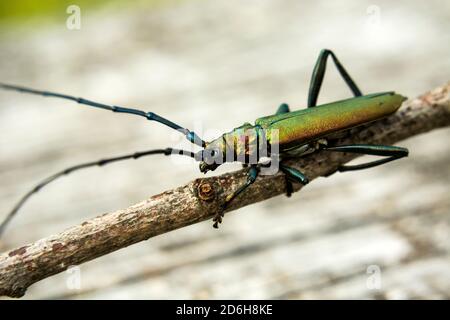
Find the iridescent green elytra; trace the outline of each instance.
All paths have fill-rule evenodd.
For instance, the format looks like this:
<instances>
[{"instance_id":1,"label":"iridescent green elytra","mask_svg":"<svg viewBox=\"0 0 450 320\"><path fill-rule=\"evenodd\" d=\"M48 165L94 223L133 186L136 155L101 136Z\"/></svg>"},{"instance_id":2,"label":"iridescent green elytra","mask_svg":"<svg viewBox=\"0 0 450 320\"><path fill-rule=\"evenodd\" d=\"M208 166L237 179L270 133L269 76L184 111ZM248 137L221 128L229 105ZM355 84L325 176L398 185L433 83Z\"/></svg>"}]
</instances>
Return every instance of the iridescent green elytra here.
<instances>
[{"instance_id":1,"label":"iridescent green elytra","mask_svg":"<svg viewBox=\"0 0 450 320\"><path fill-rule=\"evenodd\" d=\"M238 161L247 164L257 164L260 157L257 153L267 146L260 146L259 143L265 143L269 146L276 142L279 147L279 156L286 154L299 156L303 153L311 152L312 145L308 149L308 145L331 134L377 120L387 116L395 112L406 98L393 92L386 92L366 95L299 110L290 112L278 112L274 115L258 118L253 125L247 123L224 134L213 141L206 143L205 154L214 155L202 162L200 168L202 172L214 170L222 163ZM273 131L277 132L277 141L272 141ZM284 103L280 108L287 107ZM248 159L253 158L253 162Z\"/></svg>"},{"instance_id":2,"label":"iridescent green elytra","mask_svg":"<svg viewBox=\"0 0 450 320\"><path fill-rule=\"evenodd\" d=\"M279 131L279 137L280 149L283 150L316 140L329 134L354 127L374 121L387 116L395 112L406 98L392 92L386 92L367 95L326 104L314 107L286 113L259 118L254 123L269 131L274 129Z\"/></svg>"},{"instance_id":3,"label":"iridescent green elytra","mask_svg":"<svg viewBox=\"0 0 450 320\"><path fill-rule=\"evenodd\" d=\"M232 201L255 181L261 169L266 166L259 162L263 157L269 157L272 164L275 163L286 176L286 193L289 197L293 190L292 183L308 184L308 178L300 171L286 165L284 160L288 157L304 155L319 150L376 155L386 157L379 160L357 165L339 167L338 171L360 170L376 166L407 156L408 149L392 146L358 144L335 146L328 145L327 136L334 133L378 120L395 112L406 98L393 92L387 92L363 95L332 51L324 49L320 54L312 74L308 98L307 108L291 112L287 104L281 104L275 114L257 119L254 125L246 123L210 142L203 141L197 134L154 113L136 109L104 104L72 96L0 83L0 88L75 101L80 104L115 112L137 115L163 124L184 134L189 141L203 148L197 153L171 148L151 150L82 164L71 167L53 175L39 183L21 199L7 216L0 226L0 235L11 219L32 194L59 177L77 170L97 165L101 166L113 162L156 154L178 154L187 155L200 162L200 171L205 173L215 169L225 162L239 161L248 167L247 181L227 196L221 210L213 218L215 228L222 221L224 210ZM328 57L332 58L340 74L353 93L353 98L317 106L317 100L325 72Z\"/></svg>"}]
</instances>

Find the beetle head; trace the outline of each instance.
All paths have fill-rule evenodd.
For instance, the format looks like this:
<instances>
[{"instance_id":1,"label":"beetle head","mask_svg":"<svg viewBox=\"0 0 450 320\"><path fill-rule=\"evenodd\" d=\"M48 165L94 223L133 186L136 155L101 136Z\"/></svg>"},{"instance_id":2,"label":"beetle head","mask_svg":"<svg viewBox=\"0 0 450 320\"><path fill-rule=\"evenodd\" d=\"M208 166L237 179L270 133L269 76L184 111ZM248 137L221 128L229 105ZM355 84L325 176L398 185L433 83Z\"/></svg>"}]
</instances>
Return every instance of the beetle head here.
<instances>
[{"instance_id":1,"label":"beetle head","mask_svg":"<svg viewBox=\"0 0 450 320\"><path fill-rule=\"evenodd\" d=\"M202 161L199 166L201 173L205 173L209 171L213 171L222 164L226 161L225 154L226 156L226 146L223 138L220 137L208 143L207 142L205 148L202 152Z\"/></svg>"}]
</instances>

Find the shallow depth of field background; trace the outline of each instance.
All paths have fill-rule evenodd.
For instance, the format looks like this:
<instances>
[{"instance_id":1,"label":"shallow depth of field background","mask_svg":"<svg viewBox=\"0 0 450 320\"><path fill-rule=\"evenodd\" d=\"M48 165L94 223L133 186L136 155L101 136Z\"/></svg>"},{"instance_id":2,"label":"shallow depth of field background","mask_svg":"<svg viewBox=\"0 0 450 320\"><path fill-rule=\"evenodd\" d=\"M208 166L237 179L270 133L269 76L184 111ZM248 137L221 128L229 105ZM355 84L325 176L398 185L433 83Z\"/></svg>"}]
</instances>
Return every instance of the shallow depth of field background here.
<instances>
[{"instance_id":1,"label":"shallow depth of field background","mask_svg":"<svg viewBox=\"0 0 450 320\"><path fill-rule=\"evenodd\" d=\"M274 1L186 0L182 1L98 2L94 5L86 1L1 2L0 11L0 81L71 94L102 102L151 110L211 138L244 122L273 113L281 102L289 103L292 109L304 108L311 72L320 49L332 48L364 93L392 90L413 97L450 80L450 3L446 1ZM355 298L359 299L450 298L450 158L449 129L443 129L398 143L410 149L410 157L378 168L318 179L290 199L282 196L228 214L220 230L214 230L208 221L166 234L118 251L37 283L30 288L25 298L290 298ZM104 157L180 144L179 135L163 126L137 117L115 114L79 106L71 102L2 91L0 97L0 217L4 217L19 197L41 179L67 166ZM102 213L126 207L150 196L185 183L201 175L195 163L156 156L83 171L57 181L30 200L0 242L1 252L58 232ZM319 103L348 97L350 93L330 62ZM68 30L66 7L77 3L81 9L81 30ZM229 164L214 174L240 167Z\"/></svg>"}]
</instances>

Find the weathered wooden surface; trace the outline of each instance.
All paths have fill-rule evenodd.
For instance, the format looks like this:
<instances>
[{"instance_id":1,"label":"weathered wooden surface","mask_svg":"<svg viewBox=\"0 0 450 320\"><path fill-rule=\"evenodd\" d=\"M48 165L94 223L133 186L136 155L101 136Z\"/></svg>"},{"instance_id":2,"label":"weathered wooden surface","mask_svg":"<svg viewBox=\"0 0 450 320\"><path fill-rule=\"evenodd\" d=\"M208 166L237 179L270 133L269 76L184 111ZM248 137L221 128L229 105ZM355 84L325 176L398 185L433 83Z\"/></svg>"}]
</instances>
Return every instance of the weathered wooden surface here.
<instances>
[{"instance_id":1,"label":"weathered wooden surface","mask_svg":"<svg viewBox=\"0 0 450 320\"><path fill-rule=\"evenodd\" d=\"M268 1L258 6L244 5L213 1L187 4L155 13L105 15L102 19L86 20L78 34L54 27L35 35L3 36L0 50L2 79L75 94L117 104L145 106L192 127L201 118L206 129L224 130L259 115L272 113L279 102L286 101L297 107L303 106L312 65L320 47L333 47L365 92L393 89L410 96L446 82L448 66L448 23L443 10L433 15L419 4L408 6L407 12L398 12L386 2L381 4L383 24L389 36L372 47L369 42L377 35L377 29L364 32L367 4L350 4L348 10L315 8L293 2L289 5ZM66 284L72 274L61 274L33 286L26 297L143 297L147 298L318 297L394 298L399 297L448 297L449 229L449 162L448 129L402 143L413 151L408 160L360 173L344 174L318 181L291 199L279 198L243 209L241 213L227 216L226 223L218 233L212 230L208 221L128 248L81 266L81 290L71 289ZM6 212L17 198L35 181L51 172L80 161L173 143L176 137L163 128L130 118L82 109L67 103L1 93L1 128L1 212ZM153 158L81 173L55 184L31 201L1 243L2 251L62 230L97 214L123 207L166 189L180 185L198 176L195 164L175 165L165 159ZM349 93L330 69L321 101L345 97ZM367 265L379 265L382 272L382 290L370 290L366 287ZM361 30L351 39L342 36L359 26ZM318 13L325 14L326 24L316 25ZM394 32L398 25L408 29L400 34ZM418 23L409 24L412 15Z\"/></svg>"}]
</instances>

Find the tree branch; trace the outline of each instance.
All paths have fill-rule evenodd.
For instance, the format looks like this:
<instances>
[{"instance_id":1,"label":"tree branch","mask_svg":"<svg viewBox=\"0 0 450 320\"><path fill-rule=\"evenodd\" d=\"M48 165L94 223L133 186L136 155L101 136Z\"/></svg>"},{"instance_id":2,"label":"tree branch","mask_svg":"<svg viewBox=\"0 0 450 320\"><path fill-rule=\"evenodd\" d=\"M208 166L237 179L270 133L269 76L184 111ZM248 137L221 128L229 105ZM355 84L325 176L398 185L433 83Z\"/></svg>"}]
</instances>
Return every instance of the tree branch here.
<instances>
[{"instance_id":1,"label":"tree branch","mask_svg":"<svg viewBox=\"0 0 450 320\"><path fill-rule=\"evenodd\" d=\"M215 177L198 179L178 188L161 193L126 209L104 214L65 231L0 255L0 295L15 297L22 297L30 285L45 278L63 271L69 266L77 265L154 236L211 218L230 191L235 189L245 181L245 169ZM450 82L415 99L406 101L396 114L372 124L352 129L331 140L331 144L367 143L372 144L393 144L401 140L441 127L450 126ZM301 169L310 180L333 173L341 165L358 156L353 154L326 152L322 151L299 159L290 160L290 165ZM229 211L285 193L285 181L282 173L272 176L262 176L242 195L238 197L227 211ZM296 191L302 187L297 184Z\"/></svg>"}]
</instances>

